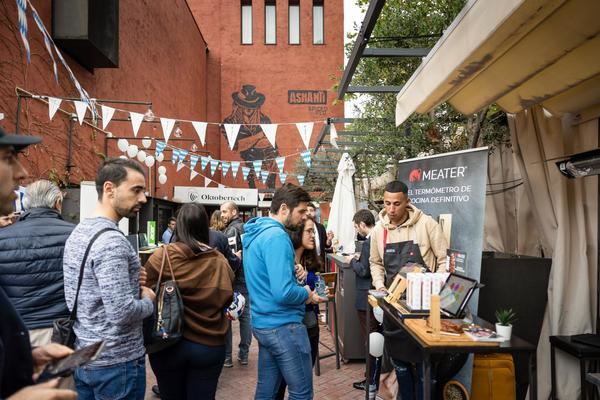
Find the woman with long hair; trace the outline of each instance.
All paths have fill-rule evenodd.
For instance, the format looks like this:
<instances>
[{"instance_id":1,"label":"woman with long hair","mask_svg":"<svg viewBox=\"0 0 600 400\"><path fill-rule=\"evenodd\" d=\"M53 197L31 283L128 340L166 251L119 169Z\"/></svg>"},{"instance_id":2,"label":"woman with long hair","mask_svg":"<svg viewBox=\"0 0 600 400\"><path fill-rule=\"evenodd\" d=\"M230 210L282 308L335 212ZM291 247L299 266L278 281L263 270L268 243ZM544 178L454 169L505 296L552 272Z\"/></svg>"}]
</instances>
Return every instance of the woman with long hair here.
<instances>
[{"instance_id":1,"label":"woman with long hair","mask_svg":"<svg viewBox=\"0 0 600 400\"><path fill-rule=\"evenodd\" d=\"M155 251L146 264L147 278L146 285L152 288L156 285L165 251L172 265L173 275L167 264L163 268L161 282L168 280L175 280L180 290L184 306L184 317L183 338L174 345L149 356L151 366L156 376L162 399L214 399L219 378L225 358L225 339L228 328L228 322L224 309L231 304L233 296L233 273L227 261L222 254L207 245L209 238L208 216L203 206L195 203L183 204L177 215L177 222L173 242Z\"/></svg>"},{"instance_id":2,"label":"woman with long hair","mask_svg":"<svg viewBox=\"0 0 600 400\"><path fill-rule=\"evenodd\" d=\"M310 217L296 230L288 230L295 252L295 263L297 267L301 267L307 272L306 279L306 283L314 291L318 273L322 271L321 259L317 254L315 246L315 223ZM314 366L318 352L319 336L319 327L318 322L319 308L319 304L307 304L305 310L305 316L303 322L307 329L311 350L312 365ZM285 380L282 380L277 397L278 400L284 399L285 391L287 386Z\"/></svg>"},{"instance_id":3,"label":"woman with long hair","mask_svg":"<svg viewBox=\"0 0 600 400\"><path fill-rule=\"evenodd\" d=\"M226 227L221 218L221 214L220 210L216 210L211 214L210 221L210 229L221 232L224 231L225 227Z\"/></svg>"}]
</instances>

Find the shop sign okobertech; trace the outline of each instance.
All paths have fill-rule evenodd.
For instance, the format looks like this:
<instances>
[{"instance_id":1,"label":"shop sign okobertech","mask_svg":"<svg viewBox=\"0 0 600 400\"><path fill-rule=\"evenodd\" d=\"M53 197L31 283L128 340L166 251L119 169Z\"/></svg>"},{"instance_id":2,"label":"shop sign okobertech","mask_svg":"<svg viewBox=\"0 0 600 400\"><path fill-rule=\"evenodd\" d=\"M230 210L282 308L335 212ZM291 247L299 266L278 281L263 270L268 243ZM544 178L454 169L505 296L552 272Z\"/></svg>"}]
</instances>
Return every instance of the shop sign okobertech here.
<instances>
[{"instance_id":1,"label":"shop sign okobertech","mask_svg":"<svg viewBox=\"0 0 600 400\"><path fill-rule=\"evenodd\" d=\"M200 187L174 186L174 198L184 202L194 202L206 205L220 205L228 201L233 201L239 206L249 206L256 207L258 204L258 189L217 188L208 187L204 188Z\"/></svg>"}]
</instances>

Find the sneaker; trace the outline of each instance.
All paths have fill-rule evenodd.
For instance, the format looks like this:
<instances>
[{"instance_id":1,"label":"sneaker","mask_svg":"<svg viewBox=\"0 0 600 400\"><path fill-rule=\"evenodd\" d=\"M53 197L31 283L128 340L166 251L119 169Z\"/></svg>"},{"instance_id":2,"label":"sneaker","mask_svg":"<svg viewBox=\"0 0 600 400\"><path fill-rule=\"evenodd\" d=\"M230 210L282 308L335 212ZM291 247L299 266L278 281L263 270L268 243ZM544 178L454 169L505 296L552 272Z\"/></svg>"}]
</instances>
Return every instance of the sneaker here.
<instances>
[{"instance_id":1,"label":"sneaker","mask_svg":"<svg viewBox=\"0 0 600 400\"><path fill-rule=\"evenodd\" d=\"M233 367L233 363L231 358L229 357L225 359L223 367L224 366L226 368L231 368Z\"/></svg>"},{"instance_id":2,"label":"sneaker","mask_svg":"<svg viewBox=\"0 0 600 400\"><path fill-rule=\"evenodd\" d=\"M355 382L354 381L353 386L355 389L365 391L366 381L367 380L362 380L364 381Z\"/></svg>"},{"instance_id":3,"label":"sneaker","mask_svg":"<svg viewBox=\"0 0 600 400\"><path fill-rule=\"evenodd\" d=\"M248 358L247 356L245 357L238 356L238 360L241 365L248 365Z\"/></svg>"},{"instance_id":4,"label":"sneaker","mask_svg":"<svg viewBox=\"0 0 600 400\"><path fill-rule=\"evenodd\" d=\"M151 390L154 394L160 398L160 393L159 388L157 384L156 384L152 386Z\"/></svg>"}]
</instances>

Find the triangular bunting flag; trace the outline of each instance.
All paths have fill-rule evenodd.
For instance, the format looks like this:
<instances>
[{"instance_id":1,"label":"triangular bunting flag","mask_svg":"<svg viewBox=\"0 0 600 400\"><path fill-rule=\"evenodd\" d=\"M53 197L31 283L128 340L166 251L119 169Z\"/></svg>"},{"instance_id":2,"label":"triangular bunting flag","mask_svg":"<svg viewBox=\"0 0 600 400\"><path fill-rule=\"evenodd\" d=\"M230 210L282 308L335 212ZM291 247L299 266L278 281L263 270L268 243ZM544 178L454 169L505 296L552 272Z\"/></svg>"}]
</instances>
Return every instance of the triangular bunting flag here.
<instances>
[{"instance_id":1,"label":"triangular bunting flag","mask_svg":"<svg viewBox=\"0 0 600 400\"><path fill-rule=\"evenodd\" d=\"M115 110L114 108L103 105L101 105L102 115L102 120L103 130L106 130L106 128L108 124L112 118L114 114Z\"/></svg>"},{"instance_id":2,"label":"triangular bunting flag","mask_svg":"<svg viewBox=\"0 0 600 400\"><path fill-rule=\"evenodd\" d=\"M49 112L49 116L50 120L52 120L62 101L61 99L50 97L48 97Z\"/></svg>"},{"instance_id":3,"label":"triangular bunting flag","mask_svg":"<svg viewBox=\"0 0 600 400\"><path fill-rule=\"evenodd\" d=\"M275 159L277 165L279 169L280 174L283 173L284 169L285 159L285 157L279 157Z\"/></svg>"},{"instance_id":4,"label":"triangular bunting flag","mask_svg":"<svg viewBox=\"0 0 600 400\"><path fill-rule=\"evenodd\" d=\"M223 125L225 129L230 149L231 150L233 150L241 125L239 124L223 124Z\"/></svg>"},{"instance_id":5,"label":"triangular bunting flag","mask_svg":"<svg viewBox=\"0 0 600 400\"><path fill-rule=\"evenodd\" d=\"M282 185L285 184L286 178L287 178L287 174L285 173L280 173L279 176L280 181Z\"/></svg>"},{"instance_id":6,"label":"triangular bunting flag","mask_svg":"<svg viewBox=\"0 0 600 400\"><path fill-rule=\"evenodd\" d=\"M156 143L155 157L159 157L162 153L164 150L166 146L166 143L162 142L157 140Z\"/></svg>"},{"instance_id":7,"label":"triangular bunting flag","mask_svg":"<svg viewBox=\"0 0 600 400\"><path fill-rule=\"evenodd\" d=\"M177 161L179 157L179 155L180 149L176 148L173 148L172 153L172 159L171 157L172 164L175 164Z\"/></svg>"},{"instance_id":8,"label":"triangular bunting flag","mask_svg":"<svg viewBox=\"0 0 600 400\"><path fill-rule=\"evenodd\" d=\"M302 159L305 163L307 166L307 168L311 168L311 154L309 150L303 151L305 152L300 153Z\"/></svg>"},{"instance_id":9,"label":"triangular bunting flag","mask_svg":"<svg viewBox=\"0 0 600 400\"><path fill-rule=\"evenodd\" d=\"M137 137L137 134L143 120L144 116L143 114L134 112L130 112L130 117L132 125L133 131L134 136Z\"/></svg>"},{"instance_id":10,"label":"triangular bunting flag","mask_svg":"<svg viewBox=\"0 0 600 400\"><path fill-rule=\"evenodd\" d=\"M221 164L222 168L222 177L224 177L227 173L230 168L231 164L228 162L224 162L224 160Z\"/></svg>"},{"instance_id":11,"label":"triangular bunting flag","mask_svg":"<svg viewBox=\"0 0 600 400\"><path fill-rule=\"evenodd\" d=\"M265 195L265 193L260 193L258 194L259 198L259 199L261 202L264 201Z\"/></svg>"},{"instance_id":12,"label":"triangular bunting flag","mask_svg":"<svg viewBox=\"0 0 600 400\"><path fill-rule=\"evenodd\" d=\"M81 126L84 120L87 108L87 104L85 102L79 101L74 101L74 103L76 110L77 116L80 124Z\"/></svg>"},{"instance_id":13,"label":"triangular bunting flag","mask_svg":"<svg viewBox=\"0 0 600 400\"><path fill-rule=\"evenodd\" d=\"M218 188L223 188L226 187L222 184L218 184Z\"/></svg>"},{"instance_id":14,"label":"triangular bunting flag","mask_svg":"<svg viewBox=\"0 0 600 400\"><path fill-rule=\"evenodd\" d=\"M210 159L210 168L211 176L213 176L215 174L217 167L219 163L219 160Z\"/></svg>"},{"instance_id":15,"label":"triangular bunting flag","mask_svg":"<svg viewBox=\"0 0 600 400\"><path fill-rule=\"evenodd\" d=\"M300 186L303 186L305 178L305 176L303 175L297 175L298 182Z\"/></svg>"},{"instance_id":16,"label":"triangular bunting flag","mask_svg":"<svg viewBox=\"0 0 600 400\"><path fill-rule=\"evenodd\" d=\"M165 140L167 143L171 134L171 133L176 121L174 119L164 118L161 117L160 120Z\"/></svg>"},{"instance_id":17,"label":"triangular bunting flag","mask_svg":"<svg viewBox=\"0 0 600 400\"><path fill-rule=\"evenodd\" d=\"M296 123L299 132L303 142L306 148L308 149L310 144L310 140L311 138L314 125L314 122L309 122L307 123Z\"/></svg>"},{"instance_id":18,"label":"triangular bunting flag","mask_svg":"<svg viewBox=\"0 0 600 400\"><path fill-rule=\"evenodd\" d=\"M260 125L265 135L271 144L275 149L276 146L276 133L278 125L276 124L262 124Z\"/></svg>"},{"instance_id":19,"label":"triangular bunting flag","mask_svg":"<svg viewBox=\"0 0 600 400\"><path fill-rule=\"evenodd\" d=\"M232 174L235 179L237 176L238 170L240 166L240 162L238 161L232 161L231 164Z\"/></svg>"},{"instance_id":20,"label":"triangular bunting flag","mask_svg":"<svg viewBox=\"0 0 600 400\"><path fill-rule=\"evenodd\" d=\"M201 170L204 170L208 164L209 160L209 158L205 156L201 156L200 158L201 162Z\"/></svg>"},{"instance_id":21,"label":"triangular bunting flag","mask_svg":"<svg viewBox=\"0 0 600 400\"><path fill-rule=\"evenodd\" d=\"M179 172L184 166L183 162L180 161L177 165L176 171Z\"/></svg>"},{"instance_id":22,"label":"triangular bunting flag","mask_svg":"<svg viewBox=\"0 0 600 400\"><path fill-rule=\"evenodd\" d=\"M190 175L190 181L192 180L200 174L198 173L192 169Z\"/></svg>"},{"instance_id":23,"label":"triangular bunting flag","mask_svg":"<svg viewBox=\"0 0 600 400\"><path fill-rule=\"evenodd\" d=\"M329 135L330 139L330 144L336 148L337 149L339 148L337 144L337 140L338 136L337 131L334 124L332 122L330 125L330 131Z\"/></svg>"},{"instance_id":24,"label":"triangular bunting flag","mask_svg":"<svg viewBox=\"0 0 600 400\"><path fill-rule=\"evenodd\" d=\"M204 186L207 187L212 181L212 180L206 177L205 176L204 182Z\"/></svg>"},{"instance_id":25,"label":"triangular bunting flag","mask_svg":"<svg viewBox=\"0 0 600 400\"><path fill-rule=\"evenodd\" d=\"M248 175L250 171L250 168L243 166L242 165L242 169L243 179L246 180L247 180Z\"/></svg>"},{"instance_id":26,"label":"triangular bunting flag","mask_svg":"<svg viewBox=\"0 0 600 400\"><path fill-rule=\"evenodd\" d=\"M253 165L256 177L258 177L260 176L260 172L262 167L262 160L255 160L254 162L253 160Z\"/></svg>"},{"instance_id":27,"label":"triangular bunting flag","mask_svg":"<svg viewBox=\"0 0 600 400\"><path fill-rule=\"evenodd\" d=\"M182 169L184 165L183 163L188 153L188 151L183 149L179 149L178 157L178 161L177 170L178 171Z\"/></svg>"},{"instance_id":28,"label":"triangular bunting flag","mask_svg":"<svg viewBox=\"0 0 600 400\"><path fill-rule=\"evenodd\" d=\"M201 142L202 146L205 146L206 133L207 123L205 122L192 121L192 124L197 133L198 136Z\"/></svg>"},{"instance_id":29,"label":"triangular bunting flag","mask_svg":"<svg viewBox=\"0 0 600 400\"><path fill-rule=\"evenodd\" d=\"M197 155L190 155L190 167L193 171L194 170L197 164L197 162L199 158Z\"/></svg>"},{"instance_id":30,"label":"triangular bunting flag","mask_svg":"<svg viewBox=\"0 0 600 400\"><path fill-rule=\"evenodd\" d=\"M267 179L269 175L269 171L267 171L263 170L262 172L261 170L261 176L263 184L266 184Z\"/></svg>"}]
</instances>

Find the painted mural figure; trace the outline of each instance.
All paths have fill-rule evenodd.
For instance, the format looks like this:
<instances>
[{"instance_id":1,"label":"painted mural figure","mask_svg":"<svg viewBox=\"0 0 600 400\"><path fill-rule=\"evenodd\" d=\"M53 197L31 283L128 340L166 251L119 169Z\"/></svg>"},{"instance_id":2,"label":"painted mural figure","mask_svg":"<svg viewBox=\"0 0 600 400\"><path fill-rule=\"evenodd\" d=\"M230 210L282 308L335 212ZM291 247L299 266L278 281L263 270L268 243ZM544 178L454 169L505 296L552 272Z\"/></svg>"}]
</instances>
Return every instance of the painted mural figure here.
<instances>
[{"instance_id":1,"label":"painted mural figure","mask_svg":"<svg viewBox=\"0 0 600 400\"><path fill-rule=\"evenodd\" d=\"M260 177L255 176L252 161L270 159L270 160L263 163L263 170L274 171L276 166L274 159L279 156L277 149L273 147L264 134L262 129L259 124L271 124L270 118L261 112L261 107L265 101L265 95L256 91L255 86L246 84L242 86L241 91L232 93L233 102L231 114L223 120L223 124L242 124L235 144L233 150L239 152L242 160L246 161L246 166L252 169L248 177L249 188L256 188L256 181L261 181ZM270 173L265 184L269 188L274 188L276 177L275 173ZM224 128L220 129L225 137L226 135ZM255 125L244 125L246 124L257 124Z\"/></svg>"}]
</instances>

